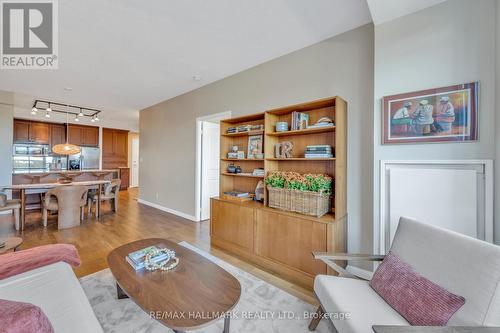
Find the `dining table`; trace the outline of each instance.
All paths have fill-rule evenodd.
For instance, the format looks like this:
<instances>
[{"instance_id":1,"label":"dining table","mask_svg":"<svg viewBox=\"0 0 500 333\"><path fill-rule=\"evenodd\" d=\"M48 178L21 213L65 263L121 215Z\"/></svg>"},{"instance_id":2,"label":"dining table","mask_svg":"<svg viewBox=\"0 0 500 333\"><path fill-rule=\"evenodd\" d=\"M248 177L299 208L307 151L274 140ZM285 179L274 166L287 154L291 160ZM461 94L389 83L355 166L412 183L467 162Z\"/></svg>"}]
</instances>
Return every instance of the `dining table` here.
<instances>
[{"instance_id":1,"label":"dining table","mask_svg":"<svg viewBox=\"0 0 500 333\"><path fill-rule=\"evenodd\" d=\"M34 191L37 193L42 193L46 192L51 189L61 186L73 186L77 185L81 186L85 186L89 188L97 187L98 191L97 192L96 215L98 219L101 215L101 194L103 185L109 184L112 182L108 180L91 180L89 181L77 181L66 183L52 182L54 183L38 183L20 184L1 186L0 188L3 192L3 190L11 190L13 191L18 190L20 194L21 207L20 210L20 225L21 231L24 231L26 212L26 196L27 192Z\"/></svg>"}]
</instances>

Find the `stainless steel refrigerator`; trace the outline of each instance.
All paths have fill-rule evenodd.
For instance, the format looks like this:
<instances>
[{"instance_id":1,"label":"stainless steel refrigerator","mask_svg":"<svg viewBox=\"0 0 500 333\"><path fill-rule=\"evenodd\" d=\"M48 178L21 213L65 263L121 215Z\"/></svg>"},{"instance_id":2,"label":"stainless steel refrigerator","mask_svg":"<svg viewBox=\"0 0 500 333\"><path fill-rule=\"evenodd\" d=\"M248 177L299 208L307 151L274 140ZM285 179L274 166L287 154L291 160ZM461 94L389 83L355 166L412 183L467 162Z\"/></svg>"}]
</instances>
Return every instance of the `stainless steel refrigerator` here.
<instances>
[{"instance_id":1,"label":"stainless steel refrigerator","mask_svg":"<svg viewBox=\"0 0 500 333\"><path fill-rule=\"evenodd\" d=\"M69 164L72 161L78 161L75 165L79 165L79 169L83 170L94 169L99 169L100 153L100 149L93 147L81 147L81 151L79 154L71 155L69 158ZM69 170L69 165L68 168Z\"/></svg>"}]
</instances>

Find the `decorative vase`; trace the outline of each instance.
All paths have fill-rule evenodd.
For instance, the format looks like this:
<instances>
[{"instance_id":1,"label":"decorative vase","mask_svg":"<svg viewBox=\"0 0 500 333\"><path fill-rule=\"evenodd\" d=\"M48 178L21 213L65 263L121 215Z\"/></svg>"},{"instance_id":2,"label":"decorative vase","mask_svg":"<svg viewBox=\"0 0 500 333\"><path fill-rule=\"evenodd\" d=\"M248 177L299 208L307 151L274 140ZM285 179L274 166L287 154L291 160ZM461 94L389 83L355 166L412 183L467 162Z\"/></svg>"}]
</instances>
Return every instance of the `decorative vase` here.
<instances>
[{"instance_id":1,"label":"decorative vase","mask_svg":"<svg viewBox=\"0 0 500 333\"><path fill-rule=\"evenodd\" d=\"M235 171L236 174L241 173L242 173L242 170L240 166L236 166Z\"/></svg>"},{"instance_id":2,"label":"decorative vase","mask_svg":"<svg viewBox=\"0 0 500 333\"><path fill-rule=\"evenodd\" d=\"M0 193L0 207L4 207L5 206L7 201L7 197L5 193Z\"/></svg>"},{"instance_id":3,"label":"decorative vase","mask_svg":"<svg viewBox=\"0 0 500 333\"><path fill-rule=\"evenodd\" d=\"M235 165L231 163L227 168L227 172L230 173L236 173L236 167Z\"/></svg>"}]
</instances>

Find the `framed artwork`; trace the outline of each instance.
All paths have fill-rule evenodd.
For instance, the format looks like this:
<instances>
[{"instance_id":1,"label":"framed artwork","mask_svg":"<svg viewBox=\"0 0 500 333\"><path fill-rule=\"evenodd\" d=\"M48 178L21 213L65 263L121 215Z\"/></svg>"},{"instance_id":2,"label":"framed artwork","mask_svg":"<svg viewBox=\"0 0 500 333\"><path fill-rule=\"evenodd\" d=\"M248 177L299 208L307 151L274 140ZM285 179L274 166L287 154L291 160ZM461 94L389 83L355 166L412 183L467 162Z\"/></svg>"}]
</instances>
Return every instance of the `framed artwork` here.
<instances>
[{"instance_id":1,"label":"framed artwork","mask_svg":"<svg viewBox=\"0 0 500 333\"><path fill-rule=\"evenodd\" d=\"M413 92L384 97L382 101L383 105L383 144L426 143L439 142L474 141L478 140L478 82L470 83Z\"/></svg>"},{"instance_id":2,"label":"framed artwork","mask_svg":"<svg viewBox=\"0 0 500 333\"><path fill-rule=\"evenodd\" d=\"M247 158L249 159L258 158L262 158L263 150L263 135L254 135L248 137L248 147Z\"/></svg>"}]
</instances>

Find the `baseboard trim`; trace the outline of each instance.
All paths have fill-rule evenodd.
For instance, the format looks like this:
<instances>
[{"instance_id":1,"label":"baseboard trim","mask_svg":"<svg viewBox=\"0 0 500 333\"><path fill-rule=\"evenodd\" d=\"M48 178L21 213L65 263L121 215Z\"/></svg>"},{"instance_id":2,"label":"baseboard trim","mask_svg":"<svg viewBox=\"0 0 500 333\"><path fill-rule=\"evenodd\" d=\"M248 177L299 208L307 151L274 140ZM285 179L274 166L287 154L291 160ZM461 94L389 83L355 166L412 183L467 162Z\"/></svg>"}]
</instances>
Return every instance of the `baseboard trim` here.
<instances>
[{"instance_id":1,"label":"baseboard trim","mask_svg":"<svg viewBox=\"0 0 500 333\"><path fill-rule=\"evenodd\" d=\"M198 222L198 220L193 216L173 209L162 206L158 204L147 201L139 198L138 201L140 203L160 210L169 213L173 214L186 219L190 220L194 222Z\"/></svg>"},{"instance_id":2,"label":"baseboard trim","mask_svg":"<svg viewBox=\"0 0 500 333\"><path fill-rule=\"evenodd\" d=\"M374 273L368 270L357 267L356 266L348 265L346 269L350 272L354 274L367 280L371 280L372 277Z\"/></svg>"}]
</instances>

